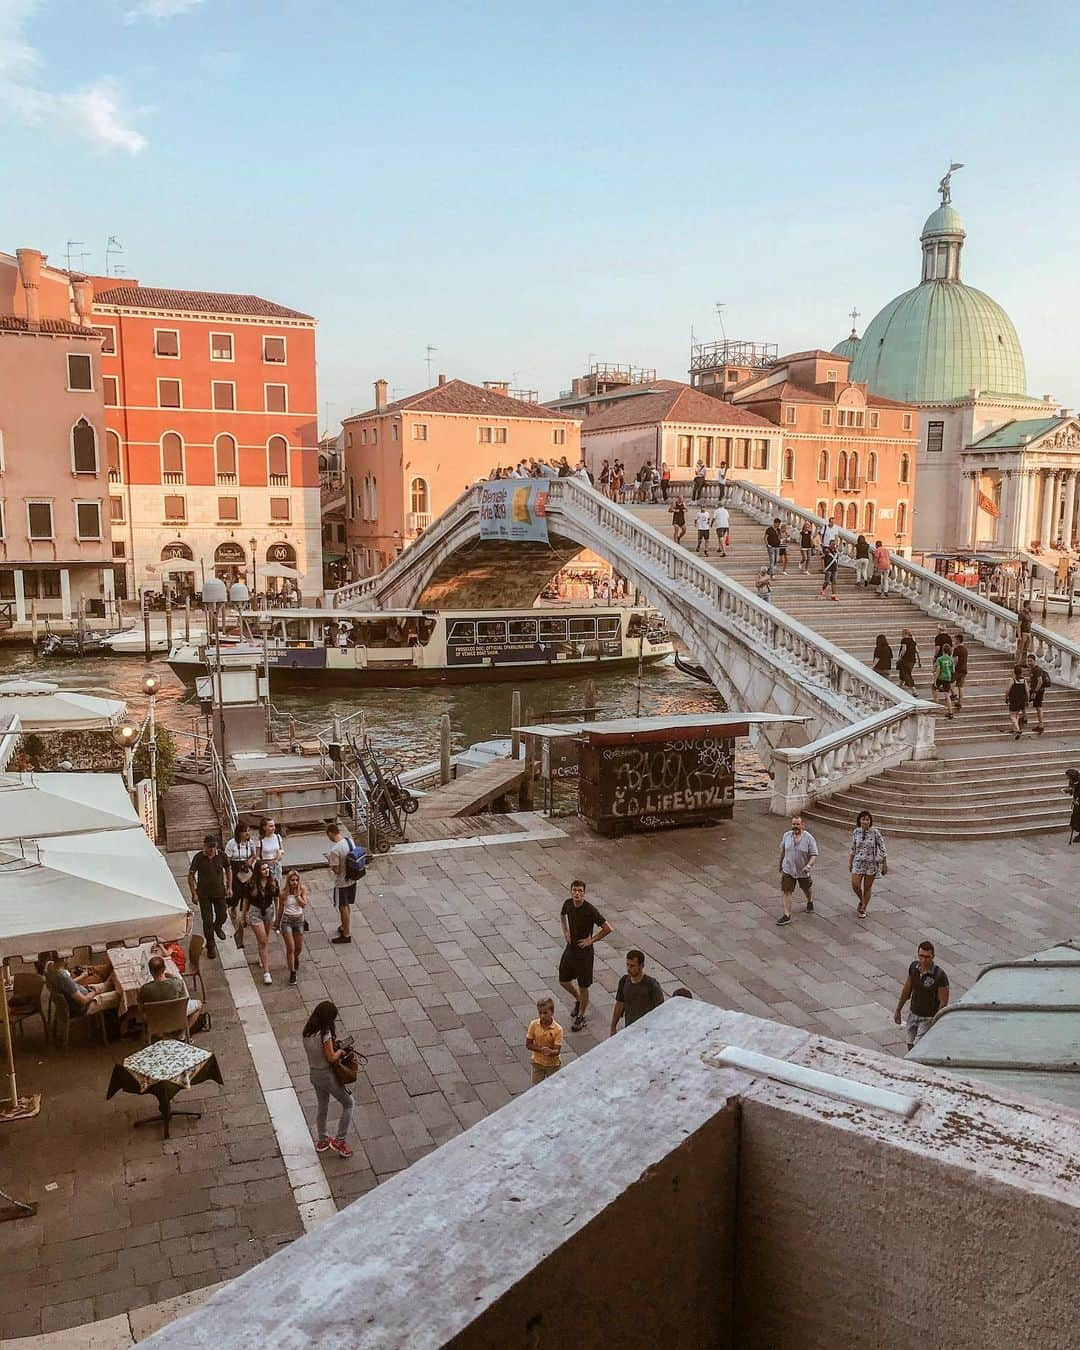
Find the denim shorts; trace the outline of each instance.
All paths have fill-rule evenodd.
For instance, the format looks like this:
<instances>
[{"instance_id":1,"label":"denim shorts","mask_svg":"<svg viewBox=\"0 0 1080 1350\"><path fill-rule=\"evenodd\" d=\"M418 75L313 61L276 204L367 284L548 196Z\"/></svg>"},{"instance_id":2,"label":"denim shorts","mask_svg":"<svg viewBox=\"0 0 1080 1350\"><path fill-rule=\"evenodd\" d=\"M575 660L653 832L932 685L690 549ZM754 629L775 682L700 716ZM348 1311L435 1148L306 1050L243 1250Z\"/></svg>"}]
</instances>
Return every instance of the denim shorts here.
<instances>
[{"instance_id":1,"label":"denim shorts","mask_svg":"<svg viewBox=\"0 0 1080 1350\"><path fill-rule=\"evenodd\" d=\"M282 933L303 934L304 915L283 915L280 924L280 929Z\"/></svg>"}]
</instances>

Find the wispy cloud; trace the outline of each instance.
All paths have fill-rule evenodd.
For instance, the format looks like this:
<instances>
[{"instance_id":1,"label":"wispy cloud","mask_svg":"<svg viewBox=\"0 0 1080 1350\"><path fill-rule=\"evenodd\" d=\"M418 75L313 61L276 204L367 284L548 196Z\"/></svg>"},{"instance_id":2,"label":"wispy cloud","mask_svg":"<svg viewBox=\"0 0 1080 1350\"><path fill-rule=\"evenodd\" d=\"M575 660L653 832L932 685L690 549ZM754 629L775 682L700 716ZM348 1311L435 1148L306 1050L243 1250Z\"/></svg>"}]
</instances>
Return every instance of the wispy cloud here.
<instances>
[{"instance_id":1,"label":"wispy cloud","mask_svg":"<svg viewBox=\"0 0 1080 1350\"><path fill-rule=\"evenodd\" d=\"M160 21L177 17L192 11L203 4L205 0L137 0L126 13L127 22L135 22L141 19Z\"/></svg>"},{"instance_id":2,"label":"wispy cloud","mask_svg":"<svg viewBox=\"0 0 1080 1350\"><path fill-rule=\"evenodd\" d=\"M135 127L122 90L116 81L105 78L75 90L55 91L43 87L42 63L38 52L25 38L26 27L41 6L41 0L0 0L0 108L6 108L11 115L31 125L54 128L80 137L97 148L137 154L146 147L146 139Z\"/></svg>"}]
</instances>

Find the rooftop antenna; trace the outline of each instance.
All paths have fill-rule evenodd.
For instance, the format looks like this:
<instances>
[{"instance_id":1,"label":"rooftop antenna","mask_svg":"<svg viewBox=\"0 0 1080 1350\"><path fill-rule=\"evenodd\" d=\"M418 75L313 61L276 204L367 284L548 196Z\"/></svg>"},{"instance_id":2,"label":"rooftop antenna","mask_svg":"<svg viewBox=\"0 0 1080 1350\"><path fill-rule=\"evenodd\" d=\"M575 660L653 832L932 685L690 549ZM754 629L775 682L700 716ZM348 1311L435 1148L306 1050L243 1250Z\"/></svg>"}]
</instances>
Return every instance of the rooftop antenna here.
<instances>
[{"instance_id":1,"label":"rooftop antenna","mask_svg":"<svg viewBox=\"0 0 1080 1350\"><path fill-rule=\"evenodd\" d=\"M726 344L726 334L723 317L723 312L726 306L723 302L715 302L715 310L720 324L722 339Z\"/></svg>"},{"instance_id":2,"label":"rooftop antenna","mask_svg":"<svg viewBox=\"0 0 1080 1350\"><path fill-rule=\"evenodd\" d=\"M73 250L82 250L86 247L82 241L69 240L66 243L66 255L67 271L72 271ZM82 267L83 261L89 254L84 251L79 251L74 254L80 268Z\"/></svg>"},{"instance_id":3,"label":"rooftop antenna","mask_svg":"<svg viewBox=\"0 0 1080 1350\"><path fill-rule=\"evenodd\" d=\"M110 270L113 256L123 252L123 246L115 235L110 235L106 241L105 250L105 272L106 276L112 276L119 275L118 270Z\"/></svg>"},{"instance_id":4,"label":"rooftop antenna","mask_svg":"<svg viewBox=\"0 0 1080 1350\"><path fill-rule=\"evenodd\" d=\"M429 387L431 386L432 370L432 355L439 349L429 343L425 349L426 353L427 383Z\"/></svg>"},{"instance_id":5,"label":"rooftop antenna","mask_svg":"<svg viewBox=\"0 0 1080 1350\"><path fill-rule=\"evenodd\" d=\"M850 317L852 321L851 337L857 336L856 321L861 315L857 308L853 307L852 311L850 311Z\"/></svg>"}]
</instances>

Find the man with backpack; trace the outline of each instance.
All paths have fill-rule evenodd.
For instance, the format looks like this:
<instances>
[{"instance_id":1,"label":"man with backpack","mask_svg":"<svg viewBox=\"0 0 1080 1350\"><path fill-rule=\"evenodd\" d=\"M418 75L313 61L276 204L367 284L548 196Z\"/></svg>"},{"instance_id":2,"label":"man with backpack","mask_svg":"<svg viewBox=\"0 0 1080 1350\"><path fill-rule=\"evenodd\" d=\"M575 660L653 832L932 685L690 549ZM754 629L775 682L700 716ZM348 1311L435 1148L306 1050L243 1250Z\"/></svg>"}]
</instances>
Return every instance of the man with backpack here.
<instances>
[{"instance_id":1,"label":"man with backpack","mask_svg":"<svg viewBox=\"0 0 1080 1350\"><path fill-rule=\"evenodd\" d=\"M1026 662L1026 669L1029 694L1029 707L1034 710L1037 722L1034 730L1037 735L1044 734L1045 729L1043 721L1043 702L1045 693L1051 683L1048 673L1041 667L1033 654L1028 654Z\"/></svg>"},{"instance_id":2,"label":"man with backpack","mask_svg":"<svg viewBox=\"0 0 1080 1350\"><path fill-rule=\"evenodd\" d=\"M344 833L335 821L326 826L326 833L331 845L326 855L327 863L333 877L334 889L334 902L339 914L339 927L337 936L331 939L332 944L351 944L351 908L355 900L356 882L366 871L366 850Z\"/></svg>"}]
</instances>

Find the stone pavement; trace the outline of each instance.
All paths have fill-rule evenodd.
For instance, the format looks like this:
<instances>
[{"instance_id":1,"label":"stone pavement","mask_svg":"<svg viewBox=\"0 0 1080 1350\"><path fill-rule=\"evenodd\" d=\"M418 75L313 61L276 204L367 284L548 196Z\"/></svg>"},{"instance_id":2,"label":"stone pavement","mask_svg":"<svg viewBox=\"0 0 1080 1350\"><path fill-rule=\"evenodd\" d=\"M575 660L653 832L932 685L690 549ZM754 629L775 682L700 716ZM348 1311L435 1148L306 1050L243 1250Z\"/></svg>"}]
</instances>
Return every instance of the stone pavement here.
<instances>
[{"instance_id":1,"label":"stone pavement","mask_svg":"<svg viewBox=\"0 0 1080 1350\"><path fill-rule=\"evenodd\" d=\"M827 825L816 830L822 855L816 874L817 913L778 930L777 840L785 825L759 800L746 800L724 826L610 840L591 835L577 820L560 821L565 837L495 846L418 849L375 860L359 890L352 946L330 945L336 922L325 872L309 873L311 931L297 987L287 987L280 941L272 947L273 986L256 985L309 1123L315 1117L299 1030L314 1004L329 996L369 1062L356 1088L351 1160L315 1153L339 1208L525 1090L530 1080L523 1036L539 993L553 993L566 1028L570 1013L557 982L560 906L578 875L616 931L598 949L591 1025L584 1034L567 1034L568 1055L586 1053L606 1032L626 949L639 945L667 991L685 983L699 999L902 1054L903 1040L890 1015L918 939L930 937L957 993L970 986L982 964L1035 951L1080 931L1075 894L1058 880L1070 859L1064 822L1060 837L948 845L896 838L867 923L857 923L846 870L848 833ZM299 1234L302 1226L248 1050L220 968L206 962L214 1030L200 1042L217 1050L226 1082L183 1094L205 1111L202 1121L177 1121L172 1141L132 1126L153 1104L127 1095L103 1101L110 1065L127 1050L74 1043L68 1052L43 1052L32 1030L17 1057L23 1087L45 1094L41 1118L1 1128L0 1185L43 1206L37 1218L0 1226L0 1252L9 1276L0 1295L0 1337L27 1335L102 1318L227 1278Z\"/></svg>"}]
</instances>

